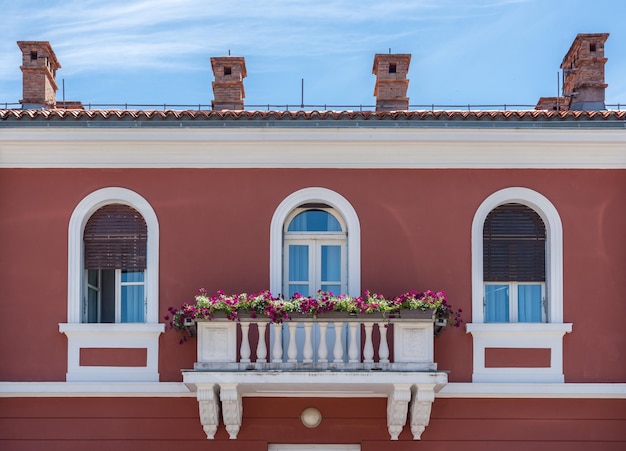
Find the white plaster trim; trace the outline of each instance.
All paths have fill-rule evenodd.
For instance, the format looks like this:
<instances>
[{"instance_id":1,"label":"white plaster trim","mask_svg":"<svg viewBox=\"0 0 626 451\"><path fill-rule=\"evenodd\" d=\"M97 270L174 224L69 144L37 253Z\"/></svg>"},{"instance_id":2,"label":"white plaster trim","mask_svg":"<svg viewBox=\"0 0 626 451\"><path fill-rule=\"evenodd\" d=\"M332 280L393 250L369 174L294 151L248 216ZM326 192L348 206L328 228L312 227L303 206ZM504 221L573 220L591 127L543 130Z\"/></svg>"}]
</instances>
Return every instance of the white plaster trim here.
<instances>
[{"instance_id":1,"label":"white plaster trim","mask_svg":"<svg viewBox=\"0 0 626 451\"><path fill-rule=\"evenodd\" d=\"M180 382L0 382L0 397L120 397L196 397L195 393L189 390L186 385Z\"/></svg>"},{"instance_id":2,"label":"white plaster trim","mask_svg":"<svg viewBox=\"0 0 626 451\"><path fill-rule=\"evenodd\" d=\"M529 382L564 383L562 345L562 340L565 333L572 332L572 323L470 323L466 325L467 332L473 335L473 372L472 381L477 383L488 382L507 382L518 383ZM537 368L511 368L485 367L485 348L521 348L550 348L550 366Z\"/></svg>"},{"instance_id":3,"label":"white plaster trim","mask_svg":"<svg viewBox=\"0 0 626 451\"><path fill-rule=\"evenodd\" d=\"M567 383L563 384L527 383L514 384L510 383L449 383L436 394L436 398L491 398L495 399L516 398L524 398L531 399L535 398L588 399L626 399L626 383Z\"/></svg>"},{"instance_id":4,"label":"white plaster trim","mask_svg":"<svg viewBox=\"0 0 626 451\"><path fill-rule=\"evenodd\" d=\"M472 323L484 323L483 296L483 228L486 217L492 210L500 205L508 203L521 203L535 210L544 222L546 229L546 272L547 298L549 306L547 322L552 323L563 323L563 240L562 223L558 212L552 203L540 193L525 187L510 187L495 192L485 199L476 211L472 224L471 237L472 261Z\"/></svg>"},{"instance_id":5,"label":"white plaster trim","mask_svg":"<svg viewBox=\"0 0 626 451\"><path fill-rule=\"evenodd\" d=\"M83 245L82 240L85 225L92 214L101 207L108 204L118 203L130 206L137 210L143 217L146 222L148 231L146 285L147 309L146 323L158 323L159 291L159 226L157 216L147 200L135 192L125 188L117 187L108 187L93 192L80 201L71 215L68 231L68 323L81 323L81 307L83 292Z\"/></svg>"},{"instance_id":6,"label":"white plaster trim","mask_svg":"<svg viewBox=\"0 0 626 451\"><path fill-rule=\"evenodd\" d=\"M356 212L348 200L336 192L326 188L318 187L307 187L299 190L286 197L275 210L270 227L270 291L274 294L282 293L283 253L283 228L286 220L291 211L304 203L315 202L325 203L336 209L346 223L347 229L348 294L352 296L359 296L361 292L360 281L361 277L360 248L360 223Z\"/></svg>"},{"instance_id":7,"label":"white plaster trim","mask_svg":"<svg viewBox=\"0 0 626 451\"><path fill-rule=\"evenodd\" d=\"M25 397L144 397L197 397L196 393L192 391L182 382L41 382L0 382L0 398ZM626 399L626 383L569 383L559 384L525 383L516 384L508 383L457 383L448 383L435 394L435 398L485 398L496 399L519 398L534 399L538 398L585 399ZM312 393L302 392L292 397L311 397ZM334 393L333 397L349 397ZM385 393L381 393L375 397L384 397ZM262 393L253 396L263 397Z\"/></svg>"},{"instance_id":8,"label":"white plaster trim","mask_svg":"<svg viewBox=\"0 0 626 451\"><path fill-rule=\"evenodd\" d=\"M3 129L0 135L0 168L73 168L77 167L116 168L404 168L626 168L626 133L622 130L581 130L511 129L429 128L411 129L397 128L370 128L364 121L360 127L299 128L266 128L191 129L187 128L105 129L72 128L54 129L35 127Z\"/></svg>"},{"instance_id":9,"label":"white plaster trim","mask_svg":"<svg viewBox=\"0 0 626 451\"><path fill-rule=\"evenodd\" d=\"M98 324L60 323L59 331L65 333L68 339L68 370L66 376L67 382L98 381L118 381L122 382L135 381L159 382L158 363L159 335L164 332L165 324L126 323L122 324ZM120 348L127 349L137 348L146 349L147 355L146 366L138 367L92 366L80 366L80 350L86 348Z\"/></svg>"}]
</instances>

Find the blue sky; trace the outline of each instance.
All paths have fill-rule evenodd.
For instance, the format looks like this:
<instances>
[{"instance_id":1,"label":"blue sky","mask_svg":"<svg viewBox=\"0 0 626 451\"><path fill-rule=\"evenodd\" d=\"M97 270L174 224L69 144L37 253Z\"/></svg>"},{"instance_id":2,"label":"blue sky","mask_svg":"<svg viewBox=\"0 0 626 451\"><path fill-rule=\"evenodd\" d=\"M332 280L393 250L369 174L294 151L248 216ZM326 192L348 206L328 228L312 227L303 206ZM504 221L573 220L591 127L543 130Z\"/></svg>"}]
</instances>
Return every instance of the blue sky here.
<instances>
[{"instance_id":1,"label":"blue sky","mask_svg":"<svg viewBox=\"0 0 626 451\"><path fill-rule=\"evenodd\" d=\"M65 80L65 98L86 103L187 104L210 104L212 99L210 57L230 54L245 57L248 74L245 83L246 105L300 104L303 77L305 105L374 105L374 77L371 73L374 53L412 53L408 96L412 105L534 104L542 96L556 96L559 65L577 33L610 32L605 49L606 57L607 104L626 102L626 0L360 0L356 1L162 0L0 0L0 103L19 101L22 97L19 40L49 40L62 66L56 80Z\"/></svg>"}]
</instances>

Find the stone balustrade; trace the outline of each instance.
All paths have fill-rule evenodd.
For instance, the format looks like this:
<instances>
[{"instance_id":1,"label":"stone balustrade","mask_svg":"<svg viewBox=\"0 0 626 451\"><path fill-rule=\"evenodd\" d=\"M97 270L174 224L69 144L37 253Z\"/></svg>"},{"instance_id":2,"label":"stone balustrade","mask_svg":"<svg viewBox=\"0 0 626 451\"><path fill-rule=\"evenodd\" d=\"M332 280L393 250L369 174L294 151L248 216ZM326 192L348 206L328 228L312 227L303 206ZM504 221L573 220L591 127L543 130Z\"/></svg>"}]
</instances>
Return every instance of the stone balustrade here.
<instances>
[{"instance_id":1,"label":"stone balustrade","mask_svg":"<svg viewBox=\"0 0 626 451\"><path fill-rule=\"evenodd\" d=\"M195 371L304 370L313 371L378 370L401 371L423 371L436 370L433 352L433 313L420 311L408 318L404 317L384 318L378 314L355 316L324 314L319 317L294 316L291 320L278 324L270 324L266 318L241 318L237 321L231 321L225 318L215 318L211 321L202 321L197 323L198 353Z\"/></svg>"}]
</instances>

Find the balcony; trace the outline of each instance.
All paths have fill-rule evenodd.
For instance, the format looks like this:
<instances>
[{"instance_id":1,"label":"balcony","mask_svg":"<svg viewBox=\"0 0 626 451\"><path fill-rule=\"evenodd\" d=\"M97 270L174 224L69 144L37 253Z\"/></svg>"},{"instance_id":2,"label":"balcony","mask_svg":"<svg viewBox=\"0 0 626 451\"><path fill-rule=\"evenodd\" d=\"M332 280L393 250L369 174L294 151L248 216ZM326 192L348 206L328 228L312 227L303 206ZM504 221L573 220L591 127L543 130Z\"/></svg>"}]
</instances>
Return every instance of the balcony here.
<instances>
[{"instance_id":1,"label":"balcony","mask_svg":"<svg viewBox=\"0 0 626 451\"><path fill-rule=\"evenodd\" d=\"M431 407L435 395L447 382L447 373L438 371L434 358L434 327L433 314L419 311L408 317L384 318L380 315L369 314L357 316L325 314L318 317L296 317L280 324L271 324L267 318L239 318L238 322L218 318L197 323L197 360L193 370L183 371L183 381L192 390L197 392L201 422L208 439L213 439L221 418L231 439L236 439L243 420L243 397L387 397L387 423L391 440L397 440L408 419L414 439L418 440L429 421Z\"/></svg>"}]
</instances>

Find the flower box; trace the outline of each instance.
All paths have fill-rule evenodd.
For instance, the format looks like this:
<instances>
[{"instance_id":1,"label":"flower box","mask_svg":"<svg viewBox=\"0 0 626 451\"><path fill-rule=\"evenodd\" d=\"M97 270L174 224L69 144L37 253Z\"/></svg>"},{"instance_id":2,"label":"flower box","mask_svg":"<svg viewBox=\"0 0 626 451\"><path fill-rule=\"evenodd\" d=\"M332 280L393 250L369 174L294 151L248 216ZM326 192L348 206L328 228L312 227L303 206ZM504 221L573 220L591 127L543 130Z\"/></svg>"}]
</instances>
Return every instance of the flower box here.
<instances>
[{"instance_id":1,"label":"flower box","mask_svg":"<svg viewBox=\"0 0 626 451\"><path fill-rule=\"evenodd\" d=\"M414 320L434 321L436 312L434 310L410 309L400 309L395 315L394 313L395 319L404 320L409 320L416 321Z\"/></svg>"}]
</instances>

